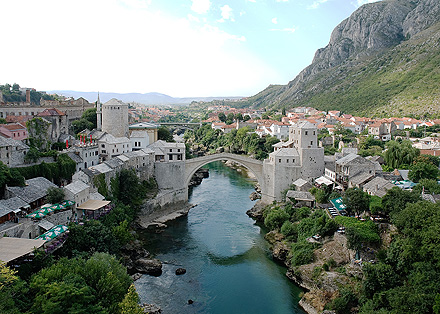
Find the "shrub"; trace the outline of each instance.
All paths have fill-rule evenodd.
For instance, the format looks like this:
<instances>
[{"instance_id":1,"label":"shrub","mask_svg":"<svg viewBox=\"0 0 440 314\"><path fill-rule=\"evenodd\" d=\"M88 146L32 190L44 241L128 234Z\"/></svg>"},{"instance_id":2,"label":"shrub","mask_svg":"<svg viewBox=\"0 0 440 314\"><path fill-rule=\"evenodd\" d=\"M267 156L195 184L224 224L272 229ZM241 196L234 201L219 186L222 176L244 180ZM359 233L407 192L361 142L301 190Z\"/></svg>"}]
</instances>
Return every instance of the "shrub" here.
<instances>
[{"instance_id":1,"label":"shrub","mask_svg":"<svg viewBox=\"0 0 440 314\"><path fill-rule=\"evenodd\" d=\"M264 220L264 222L265 226L272 230L279 228L283 225L284 222L290 218L289 214L283 209L277 209L279 210L274 210L270 211Z\"/></svg>"},{"instance_id":2,"label":"shrub","mask_svg":"<svg viewBox=\"0 0 440 314\"><path fill-rule=\"evenodd\" d=\"M311 263L314 259L314 245L311 243L304 241L296 243L292 243L292 254L291 265L294 266L298 266Z\"/></svg>"}]
</instances>

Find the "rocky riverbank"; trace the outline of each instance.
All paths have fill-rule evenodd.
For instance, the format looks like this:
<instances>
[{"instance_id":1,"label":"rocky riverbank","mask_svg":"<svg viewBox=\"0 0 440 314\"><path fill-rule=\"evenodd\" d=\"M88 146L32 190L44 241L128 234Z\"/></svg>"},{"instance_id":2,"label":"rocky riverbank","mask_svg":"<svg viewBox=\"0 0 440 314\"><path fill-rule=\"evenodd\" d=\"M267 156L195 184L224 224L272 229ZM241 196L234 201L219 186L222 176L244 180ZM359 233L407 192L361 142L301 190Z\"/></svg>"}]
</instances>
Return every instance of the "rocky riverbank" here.
<instances>
[{"instance_id":1,"label":"rocky riverbank","mask_svg":"<svg viewBox=\"0 0 440 314\"><path fill-rule=\"evenodd\" d=\"M333 313L330 311L324 311L324 306L339 296L339 289L341 286L350 285L358 278L362 278L362 272L359 266L349 263L355 256L355 252L348 249L347 240L345 236L337 233L330 237L321 240L322 246L314 251L315 258L313 263L296 267L292 267L290 262L291 258L289 245L284 236L280 232L272 231L266 234L265 239L271 244L271 248L273 259L287 267L286 276L305 290L305 292L299 304L308 314L329 313ZM264 222L263 214L265 203L257 202L253 208L247 211L247 215L262 223Z\"/></svg>"}]
</instances>

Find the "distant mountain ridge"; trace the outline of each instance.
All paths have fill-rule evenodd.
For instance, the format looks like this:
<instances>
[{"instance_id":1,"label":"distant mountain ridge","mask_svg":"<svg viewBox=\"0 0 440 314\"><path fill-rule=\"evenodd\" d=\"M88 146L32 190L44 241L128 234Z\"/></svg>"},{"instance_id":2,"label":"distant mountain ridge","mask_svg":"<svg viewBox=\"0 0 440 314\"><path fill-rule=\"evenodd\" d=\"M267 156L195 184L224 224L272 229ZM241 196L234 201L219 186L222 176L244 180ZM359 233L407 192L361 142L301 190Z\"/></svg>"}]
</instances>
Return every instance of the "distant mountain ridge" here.
<instances>
[{"instance_id":1,"label":"distant mountain ridge","mask_svg":"<svg viewBox=\"0 0 440 314\"><path fill-rule=\"evenodd\" d=\"M286 85L272 85L241 103L243 106L280 108L284 107L311 106L322 110L335 109L342 110L348 113L381 113L385 114L414 113L421 110L439 111L440 107L440 75L439 71L440 57L440 0L384 0L359 7L349 18L340 23L333 31L328 45L316 52L312 63L307 67L293 80Z\"/></svg>"},{"instance_id":2,"label":"distant mountain ridge","mask_svg":"<svg viewBox=\"0 0 440 314\"><path fill-rule=\"evenodd\" d=\"M194 101L200 101L207 102L215 100L234 100L243 98L241 97L198 97L176 98L163 94L154 92L146 93L117 93L99 92L100 100L103 103L113 98L115 98L127 103L132 103L132 102L149 105L182 105L189 104ZM52 90L47 93L54 93L68 97L74 97L75 99L82 97L86 99L90 102L94 102L97 100L98 92L86 92L66 90Z\"/></svg>"}]
</instances>

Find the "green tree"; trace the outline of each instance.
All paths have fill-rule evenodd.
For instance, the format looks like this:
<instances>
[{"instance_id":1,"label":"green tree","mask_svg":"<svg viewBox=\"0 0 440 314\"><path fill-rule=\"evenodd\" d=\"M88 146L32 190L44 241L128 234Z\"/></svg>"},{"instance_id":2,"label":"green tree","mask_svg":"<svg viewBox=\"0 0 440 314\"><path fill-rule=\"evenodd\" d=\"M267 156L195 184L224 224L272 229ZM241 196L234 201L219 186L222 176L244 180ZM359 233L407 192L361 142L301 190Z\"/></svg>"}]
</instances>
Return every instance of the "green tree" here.
<instances>
[{"instance_id":1,"label":"green tree","mask_svg":"<svg viewBox=\"0 0 440 314\"><path fill-rule=\"evenodd\" d=\"M222 122L226 122L227 119L225 114L222 112L221 111L218 115L219 120Z\"/></svg>"},{"instance_id":2,"label":"green tree","mask_svg":"<svg viewBox=\"0 0 440 314\"><path fill-rule=\"evenodd\" d=\"M49 203L53 204L62 202L64 200L65 196L64 190L62 188L58 188L52 187L47 190L47 199Z\"/></svg>"},{"instance_id":3,"label":"green tree","mask_svg":"<svg viewBox=\"0 0 440 314\"><path fill-rule=\"evenodd\" d=\"M382 199L382 205L384 212L390 215L396 214L405 208L408 203L415 203L420 200L420 195L418 195L409 191L403 190L397 187L393 187L392 189L388 190L386 194Z\"/></svg>"},{"instance_id":4,"label":"green tree","mask_svg":"<svg viewBox=\"0 0 440 314\"><path fill-rule=\"evenodd\" d=\"M129 287L129 288L127 293L124 298L119 305L120 309L120 314L142 314L144 313L143 309L139 306L139 297L133 284Z\"/></svg>"},{"instance_id":5,"label":"green tree","mask_svg":"<svg viewBox=\"0 0 440 314\"><path fill-rule=\"evenodd\" d=\"M419 162L410 166L410 170L408 174L408 178L414 182L418 182L422 179L428 179L435 180L439 177L440 172L439 168L430 163L423 162Z\"/></svg>"},{"instance_id":6,"label":"green tree","mask_svg":"<svg viewBox=\"0 0 440 314\"><path fill-rule=\"evenodd\" d=\"M243 121L243 115L241 113L237 113L235 116L235 119L238 121Z\"/></svg>"},{"instance_id":7,"label":"green tree","mask_svg":"<svg viewBox=\"0 0 440 314\"><path fill-rule=\"evenodd\" d=\"M347 207L347 211L350 213L354 213L358 215L359 215L363 212L368 210L369 208L369 198L368 194L359 189L353 188L348 188L343 197L344 202Z\"/></svg>"},{"instance_id":8,"label":"green tree","mask_svg":"<svg viewBox=\"0 0 440 314\"><path fill-rule=\"evenodd\" d=\"M283 225L285 221L289 219L289 214L283 209L272 209L266 216L264 220L264 222L265 226L272 230L279 228Z\"/></svg>"},{"instance_id":9,"label":"green tree","mask_svg":"<svg viewBox=\"0 0 440 314\"><path fill-rule=\"evenodd\" d=\"M400 143L396 141L391 141L387 142L386 146L386 150L383 157L387 165L393 169L401 168L401 167L406 165L407 168L412 163L414 159L420 155L420 150L416 148L412 147L412 143L408 140L405 140Z\"/></svg>"},{"instance_id":10,"label":"green tree","mask_svg":"<svg viewBox=\"0 0 440 314\"><path fill-rule=\"evenodd\" d=\"M167 142L174 142L172 133L170 131L167 127L162 126L158 128L158 138L159 140L163 140Z\"/></svg>"}]
</instances>

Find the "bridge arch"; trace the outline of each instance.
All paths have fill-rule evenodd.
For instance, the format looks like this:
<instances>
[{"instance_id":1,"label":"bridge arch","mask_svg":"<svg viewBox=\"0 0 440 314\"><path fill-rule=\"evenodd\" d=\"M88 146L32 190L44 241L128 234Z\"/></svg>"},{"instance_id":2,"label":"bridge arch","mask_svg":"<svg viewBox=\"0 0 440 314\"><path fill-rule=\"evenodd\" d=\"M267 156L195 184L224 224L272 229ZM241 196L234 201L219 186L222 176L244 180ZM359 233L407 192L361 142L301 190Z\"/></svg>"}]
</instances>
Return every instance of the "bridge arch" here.
<instances>
[{"instance_id":1,"label":"bridge arch","mask_svg":"<svg viewBox=\"0 0 440 314\"><path fill-rule=\"evenodd\" d=\"M212 162L217 161L228 160L233 161L245 167L254 174L261 187L263 186L263 162L259 160L253 159L245 156L228 153L219 153L217 154L209 155L186 160L185 165L185 185L188 186L190 180L196 171L203 166Z\"/></svg>"}]
</instances>

